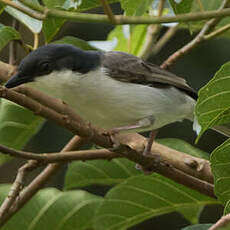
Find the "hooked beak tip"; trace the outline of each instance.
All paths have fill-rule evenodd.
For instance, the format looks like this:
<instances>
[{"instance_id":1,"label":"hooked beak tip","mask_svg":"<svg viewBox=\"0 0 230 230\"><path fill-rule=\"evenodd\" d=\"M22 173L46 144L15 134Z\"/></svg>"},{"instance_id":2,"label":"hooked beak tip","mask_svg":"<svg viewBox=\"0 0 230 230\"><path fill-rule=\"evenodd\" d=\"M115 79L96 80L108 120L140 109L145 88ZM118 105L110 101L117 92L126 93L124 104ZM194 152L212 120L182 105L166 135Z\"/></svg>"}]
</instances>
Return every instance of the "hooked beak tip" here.
<instances>
[{"instance_id":1,"label":"hooked beak tip","mask_svg":"<svg viewBox=\"0 0 230 230\"><path fill-rule=\"evenodd\" d=\"M4 86L7 88L13 88L22 84L25 83L25 78L20 77L18 73L17 73L9 79Z\"/></svg>"}]
</instances>

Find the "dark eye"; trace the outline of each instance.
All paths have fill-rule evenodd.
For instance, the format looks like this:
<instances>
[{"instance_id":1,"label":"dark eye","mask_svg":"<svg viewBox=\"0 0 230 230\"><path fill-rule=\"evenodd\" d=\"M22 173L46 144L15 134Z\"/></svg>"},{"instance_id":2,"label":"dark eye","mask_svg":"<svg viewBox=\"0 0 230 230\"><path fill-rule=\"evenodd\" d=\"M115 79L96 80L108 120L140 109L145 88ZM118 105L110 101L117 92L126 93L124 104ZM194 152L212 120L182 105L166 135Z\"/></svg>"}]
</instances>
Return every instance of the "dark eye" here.
<instances>
[{"instance_id":1,"label":"dark eye","mask_svg":"<svg viewBox=\"0 0 230 230\"><path fill-rule=\"evenodd\" d=\"M45 74L50 72L51 71L50 66L51 66L49 62L44 62L40 63L39 67L40 73Z\"/></svg>"}]
</instances>

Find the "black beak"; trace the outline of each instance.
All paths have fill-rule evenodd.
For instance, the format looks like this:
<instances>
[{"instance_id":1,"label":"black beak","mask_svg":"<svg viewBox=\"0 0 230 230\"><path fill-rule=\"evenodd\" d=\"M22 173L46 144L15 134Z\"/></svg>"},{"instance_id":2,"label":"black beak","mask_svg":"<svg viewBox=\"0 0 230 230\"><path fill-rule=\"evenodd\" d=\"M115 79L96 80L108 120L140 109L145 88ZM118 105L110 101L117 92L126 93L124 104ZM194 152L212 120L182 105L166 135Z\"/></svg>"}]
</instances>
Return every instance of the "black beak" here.
<instances>
[{"instance_id":1,"label":"black beak","mask_svg":"<svg viewBox=\"0 0 230 230\"><path fill-rule=\"evenodd\" d=\"M28 78L24 77L19 75L19 73L17 73L9 79L5 85L6 88L12 88L20 85L24 83L28 82Z\"/></svg>"}]
</instances>

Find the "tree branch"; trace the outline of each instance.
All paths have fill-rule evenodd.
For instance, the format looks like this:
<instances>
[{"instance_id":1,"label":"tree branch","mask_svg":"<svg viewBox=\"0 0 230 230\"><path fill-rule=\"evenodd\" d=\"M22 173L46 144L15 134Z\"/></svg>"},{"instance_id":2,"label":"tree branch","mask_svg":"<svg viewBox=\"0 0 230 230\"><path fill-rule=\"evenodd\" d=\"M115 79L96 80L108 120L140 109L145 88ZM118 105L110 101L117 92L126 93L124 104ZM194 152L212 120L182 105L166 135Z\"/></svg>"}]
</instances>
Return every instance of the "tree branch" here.
<instances>
[{"instance_id":1,"label":"tree branch","mask_svg":"<svg viewBox=\"0 0 230 230\"><path fill-rule=\"evenodd\" d=\"M218 36L219 35L223 34L225 32L230 29L230 24L226 24L226 25L210 33L206 35L205 35L203 39L206 40L208 40Z\"/></svg>"},{"instance_id":2,"label":"tree branch","mask_svg":"<svg viewBox=\"0 0 230 230\"><path fill-rule=\"evenodd\" d=\"M14 40L10 42L9 47L9 63L10 65L14 65L16 64L17 52L17 42ZM16 29L17 31L19 28L19 22L14 18L13 17L12 26L12 27Z\"/></svg>"},{"instance_id":3,"label":"tree branch","mask_svg":"<svg viewBox=\"0 0 230 230\"><path fill-rule=\"evenodd\" d=\"M48 180L51 176L55 174L60 168L60 167L64 165L63 163L56 163L52 164L49 164L32 182L25 188L23 190L20 194L20 199L16 200L13 201L15 202L9 201L12 205L8 205L7 202L8 198L2 203L5 205L0 207L0 214L2 209L6 209L5 210L1 219L0 217L0 226L3 226L10 217L24 206ZM85 140L77 136L76 136L71 139L71 140L63 149L61 152L70 151L78 148L85 143ZM25 168L29 167L30 163L29 161L28 163L24 165L24 169ZM17 177L14 183L12 187L16 186L17 182ZM14 193L18 193L20 192L16 190ZM19 189L20 190L21 189L17 187L17 189Z\"/></svg>"},{"instance_id":4,"label":"tree branch","mask_svg":"<svg viewBox=\"0 0 230 230\"><path fill-rule=\"evenodd\" d=\"M160 51L165 45L176 33L179 27L179 24L178 24L174 26L169 28L168 29L164 34L157 42L152 48L150 53L151 55L155 55L160 52Z\"/></svg>"},{"instance_id":5,"label":"tree branch","mask_svg":"<svg viewBox=\"0 0 230 230\"><path fill-rule=\"evenodd\" d=\"M15 180L8 194L8 195L1 205L0 210L0 220L3 218L6 213L8 213L9 210L12 206L15 201L18 197L21 189L22 188L25 176L31 171L37 168L37 162L35 161L29 161L29 162L18 169L18 172Z\"/></svg>"},{"instance_id":6,"label":"tree branch","mask_svg":"<svg viewBox=\"0 0 230 230\"><path fill-rule=\"evenodd\" d=\"M107 15L110 20L112 24L116 24L116 20L113 13L111 8L107 1L108 0L100 0L102 5L104 9L105 14L107 14Z\"/></svg>"},{"instance_id":7,"label":"tree branch","mask_svg":"<svg viewBox=\"0 0 230 230\"><path fill-rule=\"evenodd\" d=\"M54 163L61 162L65 162L77 160L85 160L83 161L89 160L102 159L106 159L110 160L114 158L123 157L125 156L123 156L113 152L106 149L102 149L88 150L64 152L52 153L43 153L41 154L22 151L16 150L13 149L2 145L0 145L0 152L4 154L7 154L14 157L23 159L39 161L39 165L44 164Z\"/></svg>"},{"instance_id":8,"label":"tree branch","mask_svg":"<svg viewBox=\"0 0 230 230\"><path fill-rule=\"evenodd\" d=\"M165 60L161 66L161 68L166 69L176 61L176 60L184 55L201 43L204 39L204 36L219 23L220 19L221 18L214 18L205 23L205 24L202 29L194 39L190 42L185 45L185 46L178 50L170 56L169 57L167 60ZM221 12L226 10L230 10L230 9L224 9L224 8L229 6L230 1L228 0L224 0L221 5L217 12ZM204 13L206 12L201 12Z\"/></svg>"},{"instance_id":9,"label":"tree branch","mask_svg":"<svg viewBox=\"0 0 230 230\"><path fill-rule=\"evenodd\" d=\"M221 229L229 225L230 223L230 214L227 214L227 215L220 217L222 218L218 220L215 224L211 226L208 230L214 230Z\"/></svg>"},{"instance_id":10,"label":"tree branch","mask_svg":"<svg viewBox=\"0 0 230 230\"><path fill-rule=\"evenodd\" d=\"M22 12L33 18L40 20L44 20L46 17L46 15L42 14L39 13L34 11L29 8L25 7L23 7L15 2L14 2L10 0L0 0L1 3L2 1L2 3L12 7L20 11L21 12Z\"/></svg>"},{"instance_id":11,"label":"tree branch","mask_svg":"<svg viewBox=\"0 0 230 230\"><path fill-rule=\"evenodd\" d=\"M161 28L161 25L159 24L152 24L154 25L149 25L147 29L146 37L144 45L140 55L139 55L142 59L146 60L150 56L152 48L157 38ZM160 17L162 15L164 7L165 1L166 0L160 0L158 4L158 8L157 17Z\"/></svg>"},{"instance_id":12,"label":"tree branch","mask_svg":"<svg viewBox=\"0 0 230 230\"><path fill-rule=\"evenodd\" d=\"M75 21L89 23L111 23L110 19L105 15L73 12L55 9L51 9L44 7L40 5L34 4L25 0L19 0L24 4L29 7L39 12L34 13L33 11L23 8L19 7L19 5L8 0L0 0L3 4L9 5L36 19L43 20L49 16L67 19L71 21ZM196 21L208 19L213 18L220 18L230 16L230 9L224 9L220 11L218 10L193 13L186 14L182 14L175 16L164 16L160 17L148 16L128 16L118 15L114 16L115 20L116 20L116 24L156 24L176 22L181 22Z\"/></svg>"},{"instance_id":13,"label":"tree branch","mask_svg":"<svg viewBox=\"0 0 230 230\"><path fill-rule=\"evenodd\" d=\"M66 128L75 134L80 135L85 138L90 139L95 143L106 148L112 148L112 143L109 136L105 135L105 131L101 129L92 127L90 124L86 124L80 117L76 115L74 116L65 109L67 105L60 104L59 106L63 105L63 111L65 111L65 116L53 110L42 105L37 102L18 93L13 90L9 90L0 86L0 97L3 97L12 101L33 111L37 114L54 121L60 125ZM207 181L212 181L212 175L210 169L209 163L202 159L192 157L179 152L162 146L158 144L154 144L153 147L152 152L156 152L159 153L161 158L170 163L169 164L175 166L179 169L195 176L201 176L202 179L206 178ZM133 160L141 164L146 164L145 159L142 154L146 140L145 138L138 134L128 134L124 135L120 134L117 137L123 148L124 146L123 153L121 150L121 154L125 154L128 159L130 154ZM133 151L127 155L126 150L127 146L133 150ZM187 159L185 162L181 161L181 159ZM167 152L167 154L163 154L162 156L162 152ZM196 165L195 167L190 165Z\"/></svg>"}]
</instances>

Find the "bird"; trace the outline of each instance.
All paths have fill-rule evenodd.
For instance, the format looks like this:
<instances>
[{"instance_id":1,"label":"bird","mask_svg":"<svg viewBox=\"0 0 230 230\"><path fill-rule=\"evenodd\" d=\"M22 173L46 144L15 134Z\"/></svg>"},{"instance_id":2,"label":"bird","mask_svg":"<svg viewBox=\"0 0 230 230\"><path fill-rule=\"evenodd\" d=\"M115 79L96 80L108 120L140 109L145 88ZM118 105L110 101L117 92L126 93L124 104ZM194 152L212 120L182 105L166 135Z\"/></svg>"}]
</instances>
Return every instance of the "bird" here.
<instances>
[{"instance_id":1,"label":"bird","mask_svg":"<svg viewBox=\"0 0 230 230\"><path fill-rule=\"evenodd\" d=\"M197 98L197 93L187 83L184 79L179 77L172 73L163 69L156 65L145 61L138 57L124 52L112 51L83 50L72 45L68 44L49 44L40 47L33 51L23 58L18 67L15 75L8 80L5 85L6 88L12 88L24 84L42 91L49 95L62 100L74 109L83 119L100 128L117 132L139 132L152 131L146 148L145 153L149 152L155 138L156 130L168 124L186 119L194 121L194 109Z\"/></svg>"}]
</instances>

